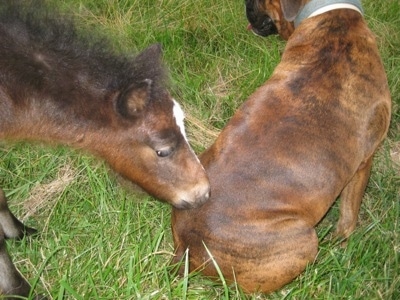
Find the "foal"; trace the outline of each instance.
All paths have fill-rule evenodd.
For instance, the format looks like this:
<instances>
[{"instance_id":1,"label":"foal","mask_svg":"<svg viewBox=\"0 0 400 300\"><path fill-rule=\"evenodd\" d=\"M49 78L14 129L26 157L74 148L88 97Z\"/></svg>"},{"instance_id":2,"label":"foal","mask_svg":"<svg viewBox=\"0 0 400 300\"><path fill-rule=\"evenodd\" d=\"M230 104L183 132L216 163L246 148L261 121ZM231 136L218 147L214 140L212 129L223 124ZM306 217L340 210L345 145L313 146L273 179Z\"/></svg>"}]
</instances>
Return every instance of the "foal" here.
<instances>
[{"instance_id":1,"label":"foal","mask_svg":"<svg viewBox=\"0 0 400 300\"><path fill-rule=\"evenodd\" d=\"M209 183L204 170L187 141L183 124L183 113L178 103L172 99L165 87L166 76L161 63L161 50L159 45L152 45L135 58L115 54L105 41L94 40L78 33L71 22L40 5L35 7L3 0L0 6L0 140L28 140L62 144L86 150L106 160L112 168L126 178L136 183L150 194L181 209L199 206L209 198ZM9 211L4 193L0 188L0 294L28 296L30 287L13 266L4 244L4 238L20 237L32 231L17 220Z\"/></svg>"}]
</instances>

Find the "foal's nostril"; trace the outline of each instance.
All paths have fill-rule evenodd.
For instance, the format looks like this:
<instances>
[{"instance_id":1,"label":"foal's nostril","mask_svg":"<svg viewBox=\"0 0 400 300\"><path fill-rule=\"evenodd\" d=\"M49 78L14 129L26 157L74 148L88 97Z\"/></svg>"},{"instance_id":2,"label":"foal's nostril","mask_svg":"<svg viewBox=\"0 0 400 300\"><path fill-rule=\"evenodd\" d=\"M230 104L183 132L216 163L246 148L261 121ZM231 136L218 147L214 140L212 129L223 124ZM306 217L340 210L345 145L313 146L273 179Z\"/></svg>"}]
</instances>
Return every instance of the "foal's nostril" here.
<instances>
[{"instance_id":1,"label":"foal's nostril","mask_svg":"<svg viewBox=\"0 0 400 300\"><path fill-rule=\"evenodd\" d=\"M198 189L197 198L201 201L202 198L204 202L205 201L209 198L210 194L210 185L208 181L207 182L202 184Z\"/></svg>"},{"instance_id":2,"label":"foal's nostril","mask_svg":"<svg viewBox=\"0 0 400 300\"><path fill-rule=\"evenodd\" d=\"M207 183L199 184L189 193L182 193L179 198L179 200L174 203L173 204L174 207L180 209L189 209L196 208L200 206L206 202L210 197L210 186L208 182Z\"/></svg>"},{"instance_id":3,"label":"foal's nostril","mask_svg":"<svg viewBox=\"0 0 400 300\"><path fill-rule=\"evenodd\" d=\"M205 203L209 199L210 195L210 187L207 183L207 185L203 187L203 188L196 196L195 200L192 204L193 208L199 207L200 206Z\"/></svg>"},{"instance_id":4,"label":"foal's nostril","mask_svg":"<svg viewBox=\"0 0 400 300\"><path fill-rule=\"evenodd\" d=\"M179 202L179 203L174 204L173 206L178 209L188 209L193 208L193 207L192 203L186 201L181 199Z\"/></svg>"}]
</instances>

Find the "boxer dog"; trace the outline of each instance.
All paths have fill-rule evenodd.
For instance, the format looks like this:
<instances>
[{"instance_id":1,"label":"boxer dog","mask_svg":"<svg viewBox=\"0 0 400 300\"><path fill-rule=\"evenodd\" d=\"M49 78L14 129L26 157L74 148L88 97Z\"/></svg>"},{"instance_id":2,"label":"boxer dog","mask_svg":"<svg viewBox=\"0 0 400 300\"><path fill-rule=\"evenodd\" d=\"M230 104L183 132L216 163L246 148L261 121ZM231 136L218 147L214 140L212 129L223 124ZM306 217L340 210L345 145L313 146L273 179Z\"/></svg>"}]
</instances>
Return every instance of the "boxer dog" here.
<instances>
[{"instance_id":1,"label":"boxer dog","mask_svg":"<svg viewBox=\"0 0 400 300\"><path fill-rule=\"evenodd\" d=\"M367 27L359 1L345 0L253 0L248 2L262 14L273 20L280 35L288 41L280 63L268 81L251 95L230 120L213 145L200 156L211 183L211 199L201 207L187 211L174 209L172 216L172 228L176 252L175 263L188 253L190 271L201 270L206 276L217 277L220 271L227 281L236 281L245 292L272 292L293 280L315 259L318 249L318 239L314 228L340 195L340 214L336 234L344 239L348 238L356 225L360 205L369 176L374 153L386 135L390 120L391 102L386 75L379 55L374 35Z\"/></svg>"}]
</instances>

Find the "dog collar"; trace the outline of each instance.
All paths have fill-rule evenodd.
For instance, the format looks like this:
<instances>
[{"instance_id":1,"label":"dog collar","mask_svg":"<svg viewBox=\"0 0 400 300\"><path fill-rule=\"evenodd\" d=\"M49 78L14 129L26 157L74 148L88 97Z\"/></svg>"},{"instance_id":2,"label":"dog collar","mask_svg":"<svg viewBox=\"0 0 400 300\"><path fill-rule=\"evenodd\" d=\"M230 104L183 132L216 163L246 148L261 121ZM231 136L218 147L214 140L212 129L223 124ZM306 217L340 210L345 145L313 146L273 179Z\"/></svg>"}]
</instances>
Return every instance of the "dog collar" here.
<instances>
[{"instance_id":1,"label":"dog collar","mask_svg":"<svg viewBox=\"0 0 400 300\"><path fill-rule=\"evenodd\" d=\"M359 0L312 0L306 4L300 12L296 17L294 23L296 28L304 19L318 15L332 10L341 9L351 9L357 11L363 16L363 11L361 3Z\"/></svg>"}]
</instances>

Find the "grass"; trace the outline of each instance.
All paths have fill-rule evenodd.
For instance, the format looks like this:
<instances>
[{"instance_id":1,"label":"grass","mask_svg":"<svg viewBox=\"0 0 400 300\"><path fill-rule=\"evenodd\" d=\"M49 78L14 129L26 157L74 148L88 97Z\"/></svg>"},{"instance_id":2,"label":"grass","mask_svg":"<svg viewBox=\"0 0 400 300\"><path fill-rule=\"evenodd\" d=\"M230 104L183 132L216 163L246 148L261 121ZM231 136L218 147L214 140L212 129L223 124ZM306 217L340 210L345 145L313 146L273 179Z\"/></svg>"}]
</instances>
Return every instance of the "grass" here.
<instances>
[{"instance_id":1,"label":"grass","mask_svg":"<svg viewBox=\"0 0 400 300\"><path fill-rule=\"evenodd\" d=\"M168 263L173 254L173 245L170 230L170 208L146 195L131 191L128 184L122 182L101 162L91 156L60 147L53 148L22 143L14 144L0 144L0 185L9 197L12 210L29 225L41 231L39 238L27 238L22 241L7 241L14 262L38 292L44 293L53 299L400 299L400 239L399 235L400 197L400 22L400 3L396 0L377 1L363 0L366 18L376 35L386 69L393 99L393 114L388 138L377 153L372 174L361 209L359 225L345 248L339 247L330 236L338 215L338 208L335 204L317 229L320 240L320 250L317 258L299 278L279 291L267 296L255 294L245 296L236 285L228 286L213 282L197 274L190 274L182 278L169 274L172 270ZM193 145L198 153L209 145L240 104L268 78L280 59L285 44L277 36L264 39L254 36L245 30L247 24L242 1L212 0L187 1L177 0L150 1L136 0L64 0L54 2L76 17L83 27L104 33L113 38L115 47L122 50L136 52L152 43L159 42L163 44L165 61L170 69L172 93L183 105L188 115L188 129Z\"/></svg>"}]
</instances>

